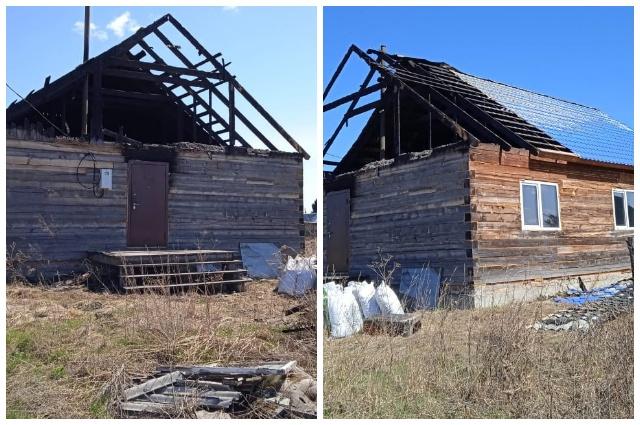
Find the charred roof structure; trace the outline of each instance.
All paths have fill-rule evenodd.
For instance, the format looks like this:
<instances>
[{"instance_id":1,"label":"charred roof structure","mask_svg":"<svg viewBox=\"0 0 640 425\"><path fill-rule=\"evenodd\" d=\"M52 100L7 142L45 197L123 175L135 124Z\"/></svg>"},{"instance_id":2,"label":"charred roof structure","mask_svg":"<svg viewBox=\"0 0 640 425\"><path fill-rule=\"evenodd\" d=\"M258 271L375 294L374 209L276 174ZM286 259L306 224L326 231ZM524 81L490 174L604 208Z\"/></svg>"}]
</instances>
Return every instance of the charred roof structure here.
<instances>
[{"instance_id":1,"label":"charred roof structure","mask_svg":"<svg viewBox=\"0 0 640 425\"><path fill-rule=\"evenodd\" d=\"M87 137L94 141L126 137L144 143L166 144L180 142L190 142L229 147L259 148L277 151L276 145L247 117L251 115L237 105L239 97L253 114L261 117L294 149L308 159L308 154L243 86L229 70L230 62L226 62L221 53L212 54L171 15L167 14L148 26L144 27L117 45L82 64L72 71L54 81L47 77L43 88L30 93L22 100L9 106L6 112L7 122L12 126L41 126L51 136ZM88 117L83 117L82 92L88 82ZM177 45L168 36L170 32L177 33L186 44ZM197 59L189 58L189 53L197 55Z\"/></svg>"},{"instance_id":2,"label":"charred roof structure","mask_svg":"<svg viewBox=\"0 0 640 425\"><path fill-rule=\"evenodd\" d=\"M371 113L369 121L349 151L339 162L327 160L324 165L336 166L335 173L357 169L368 162L395 157L402 153L426 150L445 144L461 141L473 145L480 141L498 144L502 149L523 148L536 155L545 152L573 155L582 159L629 165L633 164L632 131L627 126L614 120L596 109L561 100L466 74L445 63L433 62L423 59L390 54L384 51L371 49L366 52L352 44L323 92L325 100L352 54L367 63L369 71L358 91L324 104L324 112L345 105L349 106L334 132L325 143L323 154L327 153L350 118L360 114ZM380 98L360 106L359 101L371 94L380 92Z\"/></svg>"},{"instance_id":3,"label":"charred roof structure","mask_svg":"<svg viewBox=\"0 0 640 425\"><path fill-rule=\"evenodd\" d=\"M387 53L384 48L365 51L352 44L340 62L324 90L324 112L344 112L324 145L325 197L324 255L328 273L376 279L371 266L380 263L380 255L389 255L401 266L390 279L404 295L436 290L423 296L427 300L443 300L477 306L553 294L579 276L594 285L608 283L630 271L626 240L633 232L633 130L597 109L466 74L445 63ZM350 58L364 62L367 74L358 89L340 97L330 96ZM351 118L369 116L359 134L346 146L336 142ZM421 286L417 291L405 285Z\"/></svg>"}]
</instances>

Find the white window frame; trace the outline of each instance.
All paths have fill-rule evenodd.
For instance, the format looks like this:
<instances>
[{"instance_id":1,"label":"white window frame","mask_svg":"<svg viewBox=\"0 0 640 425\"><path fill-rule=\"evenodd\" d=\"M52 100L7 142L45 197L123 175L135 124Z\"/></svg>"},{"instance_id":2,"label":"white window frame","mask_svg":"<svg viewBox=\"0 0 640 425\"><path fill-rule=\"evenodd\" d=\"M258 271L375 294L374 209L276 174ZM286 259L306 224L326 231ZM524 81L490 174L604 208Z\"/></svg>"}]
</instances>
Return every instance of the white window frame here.
<instances>
[{"instance_id":1,"label":"white window frame","mask_svg":"<svg viewBox=\"0 0 640 425\"><path fill-rule=\"evenodd\" d=\"M634 227L629 226L628 208L627 193L629 192L633 193L635 191L632 189L625 189L613 188L611 196L612 204L613 222L615 230L634 230ZM615 192L623 192L625 223L627 223L623 226L616 224L615 203Z\"/></svg>"},{"instance_id":2,"label":"white window frame","mask_svg":"<svg viewBox=\"0 0 640 425\"><path fill-rule=\"evenodd\" d=\"M548 182L531 180L522 180L520 183L520 198L521 220L522 230L545 231L560 231L562 226L561 217L561 209L559 197L559 188L557 183ZM555 186L556 190L556 198L558 213L558 227L544 227L543 224L542 203L541 190L541 185ZM523 185L529 185L536 186L537 190L537 208L539 225L526 225L524 217L523 189Z\"/></svg>"}]
</instances>

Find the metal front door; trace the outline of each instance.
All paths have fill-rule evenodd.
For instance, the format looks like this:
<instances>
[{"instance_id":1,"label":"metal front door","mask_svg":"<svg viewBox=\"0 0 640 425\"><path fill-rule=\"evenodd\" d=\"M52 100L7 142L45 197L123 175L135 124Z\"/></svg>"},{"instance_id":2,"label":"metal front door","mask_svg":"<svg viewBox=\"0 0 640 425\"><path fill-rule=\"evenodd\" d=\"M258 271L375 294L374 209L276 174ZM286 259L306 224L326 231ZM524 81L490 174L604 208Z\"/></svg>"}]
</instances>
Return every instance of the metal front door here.
<instances>
[{"instance_id":1,"label":"metal front door","mask_svg":"<svg viewBox=\"0 0 640 425\"><path fill-rule=\"evenodd\" d=\"M343 191L330 192L326 194L327 228L328 237L326 249L328 272L348 272L350 249L349 245L350 207L350 190L341 190Z\"/></svg>"},{"instance_id":2,"label":"metal front door","mask_svg":"<svg viewBox=\"0 0 640 425\"><path fill-rule=\"evenodd\" d=\"M132 247L166 247L168 230L168 163L140 161L130 161L128 164L129 180L127 234L127 246Z\"/></svg>"}]
</instances>

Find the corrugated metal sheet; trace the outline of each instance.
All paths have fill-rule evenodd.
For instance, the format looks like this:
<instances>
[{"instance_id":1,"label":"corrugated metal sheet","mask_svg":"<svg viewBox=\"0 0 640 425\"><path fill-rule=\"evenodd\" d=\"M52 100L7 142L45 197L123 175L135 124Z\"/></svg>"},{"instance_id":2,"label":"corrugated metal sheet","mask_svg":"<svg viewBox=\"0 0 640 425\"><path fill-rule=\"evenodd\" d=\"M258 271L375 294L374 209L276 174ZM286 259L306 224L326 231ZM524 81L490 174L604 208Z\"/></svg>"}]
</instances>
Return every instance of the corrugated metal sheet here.
<instances>
[{"instance_id":1,"label":"corrugated metal sheet","mask_svg":"<svg viewBox=\"0 0 640 425\"><path fill-rule=\"evenodd\" d=\"M633 165L633 130L627 126L596 109L518 88L454 71L457 76L518 115L526 121L542 130L583 159L593 160L616 164Z\"/></svg>"}]
</instances>

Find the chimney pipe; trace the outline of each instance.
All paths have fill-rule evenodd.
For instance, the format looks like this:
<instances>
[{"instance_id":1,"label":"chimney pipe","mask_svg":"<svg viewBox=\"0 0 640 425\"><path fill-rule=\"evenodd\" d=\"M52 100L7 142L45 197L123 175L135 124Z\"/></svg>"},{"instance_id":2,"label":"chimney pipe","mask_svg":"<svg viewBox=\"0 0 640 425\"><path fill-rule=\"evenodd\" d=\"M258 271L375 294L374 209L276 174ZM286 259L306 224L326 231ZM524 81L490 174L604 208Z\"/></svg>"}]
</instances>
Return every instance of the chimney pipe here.
<instances>
[{"instance_id":1,"label":"chimney pipe","mask_svg":"<svg viewBox=\"0 0 640 425\"><path fill-rule=\"evenodd\" d=\"M88 71L85 76L83 89L81 109L82 107L81 126L81 133L83 137L88 138L88 108L89 76ZM90 7L85 5L84 16L84 36L83 59L83 63L87 62L89 58L89 48L90 26Z\"/></svg>"}]
</instances>

